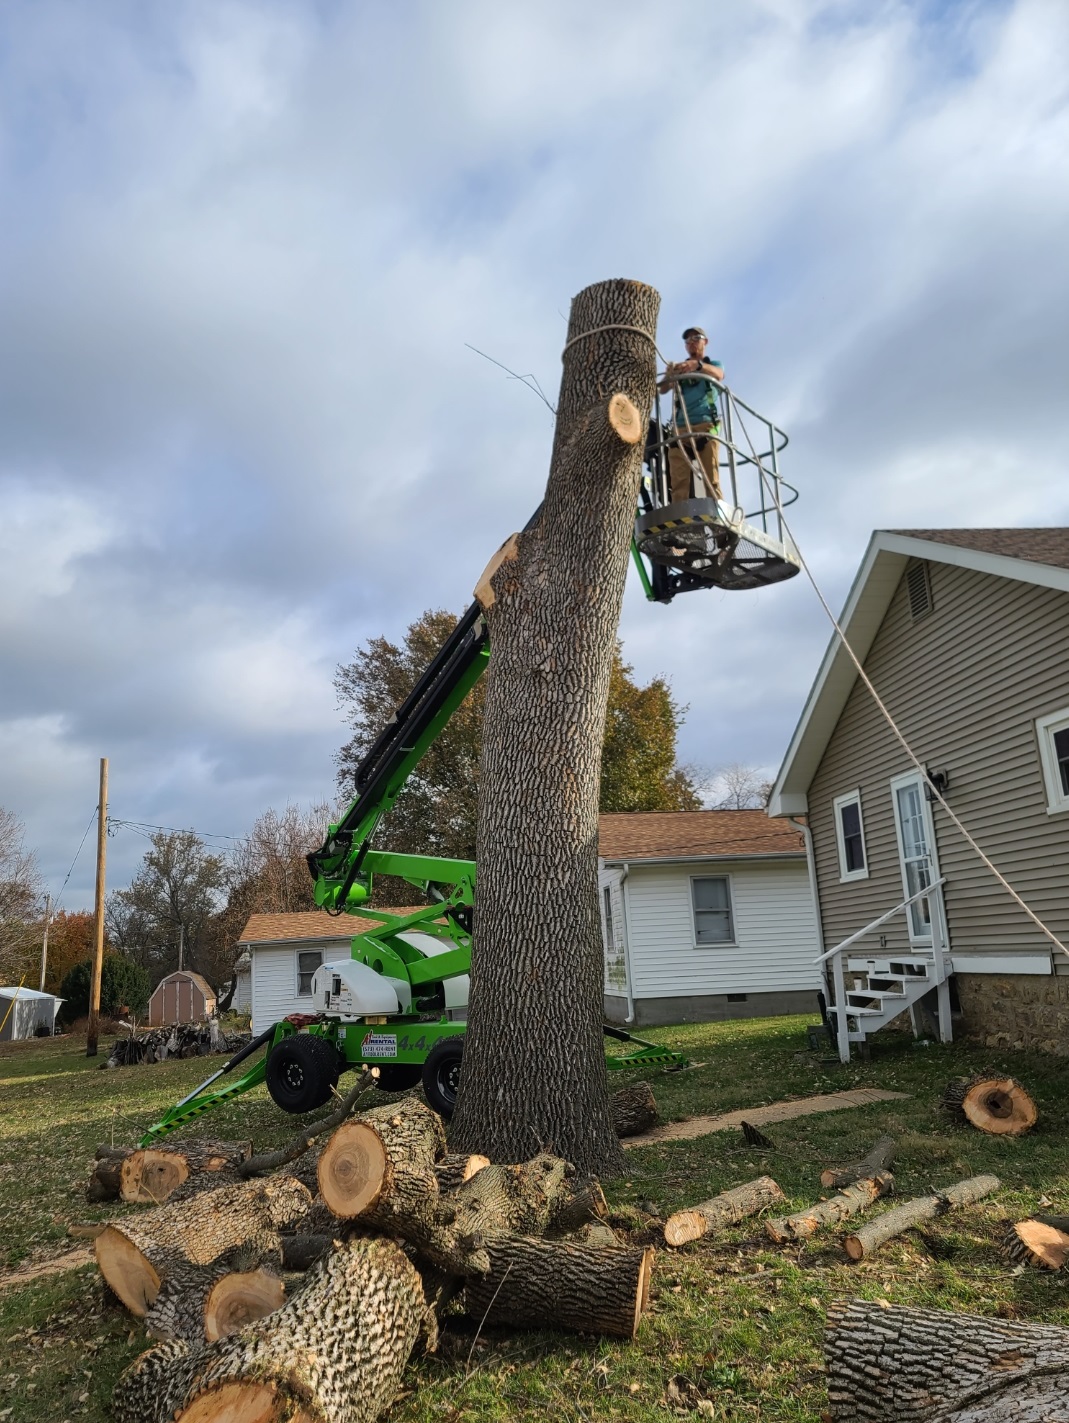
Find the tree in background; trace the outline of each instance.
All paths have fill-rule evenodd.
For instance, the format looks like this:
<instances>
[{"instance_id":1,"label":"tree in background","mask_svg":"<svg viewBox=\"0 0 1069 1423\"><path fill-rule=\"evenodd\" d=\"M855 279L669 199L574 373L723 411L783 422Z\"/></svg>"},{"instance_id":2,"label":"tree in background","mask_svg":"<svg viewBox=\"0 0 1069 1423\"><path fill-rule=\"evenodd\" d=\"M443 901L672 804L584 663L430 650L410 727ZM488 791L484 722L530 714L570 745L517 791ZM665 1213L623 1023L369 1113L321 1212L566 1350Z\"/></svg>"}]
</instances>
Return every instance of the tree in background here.
<instances>
[{"instance_id":1,"label":"tree in background","mask_svg":"<svg viewBox=\"0 0 1069 1423\"><path fill-rule=\"evenodd\" d=\"M709 808L724 810L763 809L767 804L773 782L767 779L762 768L733 763L713 771L705 787L712 802Z\"/></svg>"},{"instance_id":2,"label":"tree in background","mask_svg":"<svg viewBox=\"0 0 1069 1423\"><path fill-rule=\"evenodd\" d=\"M100 1011L103 1017L116 1017L125 1009L133 1019L143 1018L146 1012L150 991L149 975L145 969L122 954L108 951L102 962ZM71 1023L88 1016L92 965L90 959L74 966L64 975L59 992L64 1001L60 1011L64 1022Z\"/></svg>"},{"instance_id":3,"label":"tree in background","mask_svg":"<svg viewBox=\"0 0 1069 1423\"><path fill-rule=\"evenodd\" d=\"M71 912L60 910L54 914L49 929L45 991L59 994L61 985L67 973L78 964L91 960L94 949L94 914L90 911L77 911ZM35 946L35 953L39 955L40 943ZM105 949L110 947L106 938Z\"/></svg>"},{"instance_id":4,"label":"tree in background","mask_svg":"<svg viewBox=\"0 0 1069 1423\"><path fill-rule=\"evenodd\" d=\"M613 659L601 773L601 810L606 811L701 809L701 799L687 772L676 764L676 740L686 710L673 701L667 682L657 677L644 688L634 681L618 640ZM394 851L474 860L485 681L478 682L421 761L383 823L378 842ZM457 624L457 616L442 610L427 610L408 628L400 646L383 637L370 638L351 663L339 665L334 684L354 735L338 752L338 787L347 799L359 761ZM372 901L381 906L412 904L415 891L403 881L377 877Z\"/></svg>"},{"instance_id":5,"label":"tree in background","mask_svg":"<svg viewBox=\"0 0 1069 1423\"><path fill-rule=\"evenodd\" d=\"M146 970L152 985L177 968L180 934L182 938L184 967L200 972L214 985L215 966L211 959L210 920L218 911L226 880L226 868L222 856L210 852L194 831L157 831L150 836L150 848L130 886L108 896L107 919L111 940L122 953Z\"/></svg>"},{"instance_id":6,"label":"tree in background","mask_svg":"<svg viewBox=\"0 0 1069 1423\"><path fill-rule=\"evenodd\" d=\"M41 920L41 884L35 856L25 849L23 826L16 815L0 807L0 981L6 983L10 978L17 984L24 974L28 974L39 959Z\"/></svg>"}]
</instances>

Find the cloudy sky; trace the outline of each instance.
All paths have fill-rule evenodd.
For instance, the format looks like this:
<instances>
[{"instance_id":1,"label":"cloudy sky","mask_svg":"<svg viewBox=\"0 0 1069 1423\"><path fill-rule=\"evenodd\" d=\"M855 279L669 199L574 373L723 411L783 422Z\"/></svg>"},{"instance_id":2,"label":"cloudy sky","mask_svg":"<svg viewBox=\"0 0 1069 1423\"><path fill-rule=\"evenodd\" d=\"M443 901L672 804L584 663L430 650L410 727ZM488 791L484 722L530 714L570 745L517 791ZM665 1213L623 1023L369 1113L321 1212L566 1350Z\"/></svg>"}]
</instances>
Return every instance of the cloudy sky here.
<instances>
[{"instance_id":1,"label":"cloudy sky","mask_svg":"<svg viewBox=\"0 0 1069 1423\"><path fill-rule=\"evenodd\" d=\"M738 394L790 431L783 470L800 488L795 535L833 603L840 604L873 527L1066 523L1069 262L1069 9L1062 0L745 0L733 4L572 0L359 3L347 0L6 0L0 21L0 804L20 816L55 894L95 807L99 756L111 758L111 813L124 819L240 836L261 810L329 795L342 731L331 674L369 635L398 633L426 607L463 608L490 552L529 516L544 487L553 421L533 394L467 349L468 342L556 393L568 301L585 284L617 275L644 279L662 292L661 349L676 353L684 324L704 324ZM800 579L760 593L703 593L653 607L630 585L621 631L639 675L665 674L690 710L681 752L691 762L778 765L828 635L812 590ZM122 831L110 842L110 885L127 882L146 844ZM68 908L91 903L91 837L63 896Z\"/></svg>"}]
</instances>

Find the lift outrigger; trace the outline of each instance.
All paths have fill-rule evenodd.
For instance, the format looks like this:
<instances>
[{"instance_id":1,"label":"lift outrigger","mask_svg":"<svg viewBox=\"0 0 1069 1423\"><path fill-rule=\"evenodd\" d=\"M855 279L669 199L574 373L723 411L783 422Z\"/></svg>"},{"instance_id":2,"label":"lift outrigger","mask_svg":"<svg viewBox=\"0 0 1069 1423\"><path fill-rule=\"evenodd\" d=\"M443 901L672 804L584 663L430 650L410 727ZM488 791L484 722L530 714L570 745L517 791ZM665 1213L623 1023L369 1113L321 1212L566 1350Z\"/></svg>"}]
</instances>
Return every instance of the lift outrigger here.
<instances>
[{"instance_id":1,"label":"lift outrigger","mask_svg":"<svg viewBox=\"0 0 1069 1423\"><path fill-rule=\"evenodd\" d=\"M141 1142L144 1147L263 1082L280 1108L294 1114L313 1110L328 1100L344 1068L377 1065L379 1088L399 1091L421 1082L430 1104L447 1117L455 1106L466 1026L476 866L474 862L373 850L371 839L417 765L485 670L490 654L487 624L477 600L469 607L446 642L362 759L355 775L354 798L319 849L307 856L317 903L331 915L350 914L367 925L352 941L351 958L323 963L312 977L311 1014L291 1015L267 1029L149 1128ZM706 496L669 503L667 454L680 435L660 418L659 401L651 418L632 554L648 599L669 604L677 594L712 587L754 589L797 574L801 563L783 524L782 509L798 496L777 471L786 436L709 376L721 395L726 425L719 438L731 503ZM605 1035L626 1047L605 1056L609 1069L686 1066L682 1055L606 1023ZM369 907L375 873L402 877L425 897L427 905L403 915ZM740 483L755 474L759 498L748 514L738 500ZM749 441L743 412L761 429L760 452ZM737 425L747 433L747 453L738 445ZM219 1081L241 1067L245 1070L224 1084Z\"/></svg>"}]
</instances>

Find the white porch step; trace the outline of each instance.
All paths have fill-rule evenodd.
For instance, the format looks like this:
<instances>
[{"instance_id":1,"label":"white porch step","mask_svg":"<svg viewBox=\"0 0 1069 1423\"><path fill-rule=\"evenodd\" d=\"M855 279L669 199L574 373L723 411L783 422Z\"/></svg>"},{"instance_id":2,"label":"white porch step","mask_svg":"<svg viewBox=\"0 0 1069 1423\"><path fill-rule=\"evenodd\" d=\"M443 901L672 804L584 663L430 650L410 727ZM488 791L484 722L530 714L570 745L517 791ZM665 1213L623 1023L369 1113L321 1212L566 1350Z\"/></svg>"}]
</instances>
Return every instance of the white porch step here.
<instances>
[{"instance_id":1,"label":"white porch step","mask_svg":"<svg viewBox=\"0 0 1069 1423\"><path fill-rule=\"evenodd\" d=\"M878 958L848 958L845 967L847 972L863 972L878 976L905 977L911 979L925 975L934 968L934 958L919 955L894 956L882 956Z\"/></svg>"}]
</instances>

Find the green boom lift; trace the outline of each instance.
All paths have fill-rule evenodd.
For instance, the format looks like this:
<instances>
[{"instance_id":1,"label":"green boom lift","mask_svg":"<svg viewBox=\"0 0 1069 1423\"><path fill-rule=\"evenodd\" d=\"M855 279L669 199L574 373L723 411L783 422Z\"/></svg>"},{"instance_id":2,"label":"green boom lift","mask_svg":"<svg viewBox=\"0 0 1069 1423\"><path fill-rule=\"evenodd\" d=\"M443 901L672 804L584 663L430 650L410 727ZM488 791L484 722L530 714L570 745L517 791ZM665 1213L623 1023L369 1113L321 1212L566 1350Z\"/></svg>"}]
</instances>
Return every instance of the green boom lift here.
<instances>
[{"instance_id":1,"label":"green boom lift","mask_svg":"<svg viewBox=\"0 0 1069 1423\"><path fill-rule=\"evenodd\" d=\"M311 1013L291 1015L264 1031L148 1129L140 1144L147 1146L202 1114L264 1082L277 1105L290 1113L305 1113L327 1102L344 1068L377 1065L379 1088L398 1091L421 1082L431 1105L448 1117L456 1101L466 1021L476 867L474 862L373 850L372 837L412 772L486 668L491 649L481 605L475 601L369 749L355 772L355 796L340 821L329 826L324 844L307 857L317 903L332 915L348 914L367 923L352 941L350 958L323 963L312 976ZM666 450L672 434L656 420L651 422L633 554L647 598L661 602L700 587L755 587L791 576L799 566L789 538L770 536L766 507L751 516L712 498L667 503ZM605 1024L606 1036L626 1045L606 1058L609 1069L685 1066L681 1055ZM402 877L426 898L426 906L402 915L368 907L375 873ZM758 457L756 464L765 503L772 488L772 510L781 512L779 477L769 475ZM725 441L734 491L738 452ZM771 425L773 454L786 442ZM730 411L732 396L721 386Z\"/></svg>"}]
</instances>

